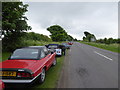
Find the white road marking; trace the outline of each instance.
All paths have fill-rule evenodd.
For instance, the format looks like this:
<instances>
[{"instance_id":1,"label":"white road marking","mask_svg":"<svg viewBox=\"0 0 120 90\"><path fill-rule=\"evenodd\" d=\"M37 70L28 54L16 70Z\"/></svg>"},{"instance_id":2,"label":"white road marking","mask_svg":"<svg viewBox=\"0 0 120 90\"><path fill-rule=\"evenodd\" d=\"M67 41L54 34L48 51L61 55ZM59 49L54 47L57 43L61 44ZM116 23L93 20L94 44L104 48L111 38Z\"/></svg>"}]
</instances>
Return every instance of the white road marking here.
<instances>
[{"instance_id":1,"label":"white road marking","mask_svg":"<svg viewBox=\"0 0 120 90\"><path fill-rule=\"evenodd\" d=\"M112 61L113 59L110 58L106 56L95 51L93 52L107 59Z\"/></svg>"}]
</instances>

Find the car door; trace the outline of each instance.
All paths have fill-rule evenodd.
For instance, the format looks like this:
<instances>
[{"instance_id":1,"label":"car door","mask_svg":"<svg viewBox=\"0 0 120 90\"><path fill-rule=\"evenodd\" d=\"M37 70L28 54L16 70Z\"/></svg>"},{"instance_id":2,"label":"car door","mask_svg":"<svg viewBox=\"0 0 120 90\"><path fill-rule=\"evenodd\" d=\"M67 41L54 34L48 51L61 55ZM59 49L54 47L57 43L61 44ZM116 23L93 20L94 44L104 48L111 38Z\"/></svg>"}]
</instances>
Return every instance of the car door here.
<instances>
[{"instance_id":1,"label":"car door","mask_svg":"<svg viewBox=\"0 0 120 90\"><path fill-rule=\"evenodd\" d=\"M50 54L46 55L44 51L45 50L41 50L41 58L43 58L46 63L45 63L48 69L51 65L51 55Z\"/></svg>"},{"instance_id":2,"label":"car door","mask_svg":"<svg viewBox=\"0 0 120 90\"><path fill-rule=\"evenodd\" d=\"M46 47L43 49L46 55L46 56L49 60L50 64L54 63L53 62L53 54L52 56L51 51L50 53Z\"/></svg>"}]
</instances>

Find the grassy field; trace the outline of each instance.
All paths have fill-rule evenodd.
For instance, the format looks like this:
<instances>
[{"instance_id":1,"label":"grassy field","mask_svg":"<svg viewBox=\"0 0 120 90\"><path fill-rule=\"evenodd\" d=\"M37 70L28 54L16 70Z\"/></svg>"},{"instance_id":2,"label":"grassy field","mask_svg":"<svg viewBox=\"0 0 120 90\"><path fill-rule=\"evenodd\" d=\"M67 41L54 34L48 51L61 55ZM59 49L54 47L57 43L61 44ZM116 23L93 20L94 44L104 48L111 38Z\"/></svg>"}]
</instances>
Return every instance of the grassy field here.
<instances>
[{"instance_id":1,"label":"grassy field","mask_svg":"<svg viewBox=\"0 0 120 90\"><path fill-rule=\"evenodd\" d=\"M98 43L88 42L84 42L80 41L80 43L82 43L93 46L107 50L114 52L120 53L120 45L118 44L108 44L110 45Z\"/></svg>"},{"instance_id":2,"label":"grassy field","mask_svg":"<svg viewBox=\"0 0 120 90\"><path fill-rule=\"evenodd\" d=\"M10 52L3 52L2 55L2 61L7 60L11 54Z\"/></svg>"}]
</instances>

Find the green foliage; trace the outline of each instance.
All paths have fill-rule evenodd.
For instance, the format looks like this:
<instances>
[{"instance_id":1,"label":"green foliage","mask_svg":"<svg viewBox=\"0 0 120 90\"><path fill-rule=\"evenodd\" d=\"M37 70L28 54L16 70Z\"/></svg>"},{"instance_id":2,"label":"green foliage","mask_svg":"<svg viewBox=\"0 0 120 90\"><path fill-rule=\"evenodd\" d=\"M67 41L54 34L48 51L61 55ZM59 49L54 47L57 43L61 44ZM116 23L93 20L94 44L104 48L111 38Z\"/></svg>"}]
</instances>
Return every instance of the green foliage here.
<instances>
[{"instance_id":1,"label":"green foliage","mask_svg":"<svg viewBox=\"0 0 120 90\"><path fill-rule=\"evenodd\" d=\"M78 41L75 37L74 41Z\"/></svg>"},{"instance_id":2,"label":"green foliage","mask_svg":"<svg viewBox=\"0 0 120 90\"><path fill-rule=\"evenodd\" d=\"M30 46L45 45L47 41L48 42L51 42L52 41L49 37L45 35L32 32L26 33L28 32L22 32L20 37L19 35L19 39L13 39L11 38L15 38L13 33L12 37L9 37L9 39L6 39L6 37L2 39L4 40L1 41L6 42L7 42L7 46L6 43L3 43L3 51L13 51L17 48L25 47Z\"/></svg>"},{"instance_id":3,"label":"green foliage","mask_svg":"<svg viewBox=\"0 0 120 90\"><path fill-rule=\"evenodd\" d=\"M85 31L84 33L85 37L83 37L83 41L89 41L87 42L96 41L96 37L92 34L88 33L90 32Z\"/></svg>"},{"instance_id":4,"label":"green foliage","mask_svg":"<svg viewBox=\"0 0 120 90\"><path fill-rule=\"evenodd\" d=\"M51 33L50 37L51 37L53 41L64 41L69 40L70 42L73 38L73 37L67 34L67 33L61 26L57 25L54 25L47 28L47 30Z\"/></svg>"},{"instance_id":5,"label":"green foliage","mask_svg":"<svg viewBox=\"0 0 120 90\"><path fill-rule=\"evenodd\" d=\"M67 35L67 38L65 38L69 41L75 40L74 39L71 35Z\"/></svg>"},{"instance_id":6,"label":"green foliage","mask_svg":"<svg viewBox=\"0 0 120 90\"><path fill-rule=\"evenodd\" d=\"M90 33L86 31L84 33L86 37L89 35L90 35Z\"/></svg>"},{"instance_id":7,"label":"green foliage","mask_svg":"<svg viewBox=\"0 0 120 90\"><path fill-rule=\"evenodd\" d=\"M39 41L43 41L47 42L48 40L48 42L52 41L50 37L49 39L49 37L45 35L32 32L26 33L28 32L24 32L24 34L23 38L26 40L30 40Z\"/></svg>"},{"instance_id":8,"label":"green foliage","mask_svg":"<svg viewBox=\"0 0 120 90\"><path fill-rule=\"evenodd\" d=\"M120 39L118 39L108 38L109 39L106 38L102 39L98 39L97 42L98 43L111 44L116 43L120 44Z\"/></svg>"},{"instance_id":9,"label":"green foliage","mask_svg":"<svg viewBox=\"0 0 120 90\"><path fill-rule=\"evenodd\" d=\"M27 13L27 9L28 5L26 3L24 6L22 2L3 2L2 5L2 35L7 36L12 35L10 34L20 33L22 31L26 31L32 28L29 26L28 25L26 21L28 19L24 16L25 14L26 11Z\"/></svg>"},{"instance_id":10,"label":"green foliage","mask_svg":"<svg viewBox=\"0 0 120 90\"><path fill-rule=\"evenodd\" d=\"M2 5L2 35L4 36L3 40L2 38L3 50L8 51L12 51L18 47L19 47L22 42L21 39L22 35L23 36L22 32L26 31L31 29L30 25L29 27L26 21L28 19L24 16L25 14L26 11L27 13L27 9L28 5L26 3L24 6L22 2L3 2Z\"/></svg>"},{"instance_id":11,"label":"green foliage","mask_svg":"<svg viewBox=\"0 0 120 90\"><path fill-rule=\"evenodd\" d=\"M117 41L117 43L119 43L120 45L120 37Z\"/></svg>"},{"instance_id":12,"label":"green foliage","mask_svg":"<svg viewBox=\"0 0 120 90\"><path fill-rule=\"evenodd\" d=\"M3 51L11 51L15 50L15 49L20 47L22 43L21 36L22 38L22 34L21 33L17 33L15 34L14 34L7 36L2 39L2 47Z\"/></svg>"},{"instance_id":13,"label":"green foliage","mask_svg":"<svg viewBox=\"0 0 120 90\"><path fill-rule=\"evenodd\" d=\"M85 41L85 37L83 35L83 41Z\"/></svg>"},{"instance_id":14,"label":"green foliage","mask_svg":"<svg viewBox=\"0 0 120 90\"><path fill-rule=\"evenodd\" d=\"M12 52L2 52L2 58L1 62L6 60L10 57L11 53Z\"/></svg>"}]
</instances>

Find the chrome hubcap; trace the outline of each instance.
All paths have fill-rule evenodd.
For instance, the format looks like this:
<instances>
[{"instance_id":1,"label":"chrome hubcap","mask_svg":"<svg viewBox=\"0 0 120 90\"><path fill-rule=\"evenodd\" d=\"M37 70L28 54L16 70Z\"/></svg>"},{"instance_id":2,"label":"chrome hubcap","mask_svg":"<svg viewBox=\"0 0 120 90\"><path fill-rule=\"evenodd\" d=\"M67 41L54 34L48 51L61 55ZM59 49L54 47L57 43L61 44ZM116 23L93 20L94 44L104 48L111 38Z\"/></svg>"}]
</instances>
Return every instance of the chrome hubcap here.
<instances>
[{"instance_id":1,"label":"chrome hubcap","mask_svg":"<svg viewBox=\"0 0 120 90\"><path fill-rule=\"evenodd\" d=\"M54 60L53 65L56 65L56 60Z\"/></svg>"},{"instance_id":2,"label":"chrome hubcap","mask_svg":"<svg viewBox=\"0 0 120 90\"><path fill-rule=\"evenodd\" d=\"M45 78L45 70L43 69L41 74L41 78L43 82Z\"/></svg>"}]
</instances>

